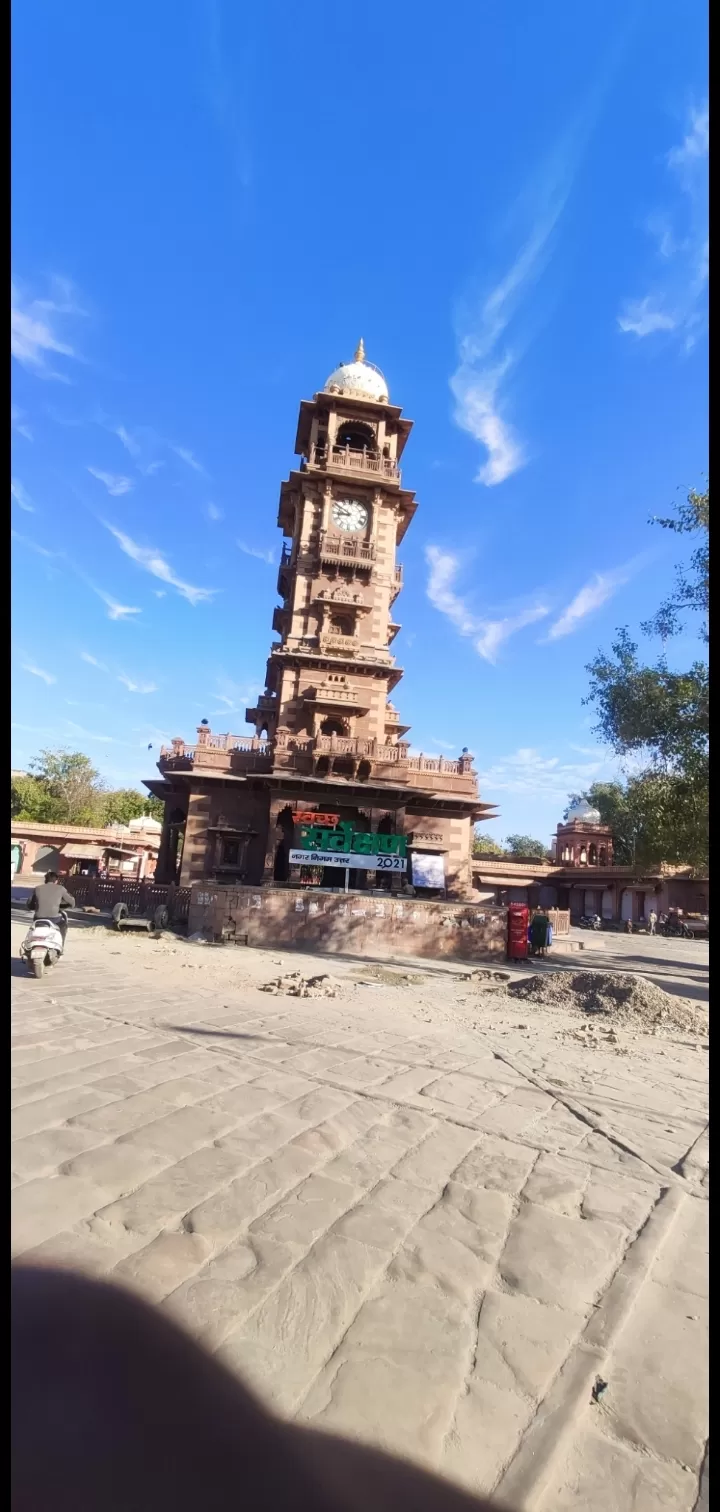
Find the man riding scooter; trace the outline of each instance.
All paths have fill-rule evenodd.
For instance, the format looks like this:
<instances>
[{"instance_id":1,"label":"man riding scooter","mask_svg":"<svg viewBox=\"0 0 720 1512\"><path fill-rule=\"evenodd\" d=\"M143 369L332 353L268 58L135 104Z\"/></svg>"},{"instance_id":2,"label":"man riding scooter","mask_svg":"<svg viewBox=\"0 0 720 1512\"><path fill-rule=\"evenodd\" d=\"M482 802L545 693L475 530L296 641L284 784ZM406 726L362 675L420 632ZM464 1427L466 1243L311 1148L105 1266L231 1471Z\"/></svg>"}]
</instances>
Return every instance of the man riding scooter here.
<instances>
[{"instance_id":1,"label":"man riding scooter","mask_svg":"<svg viewBox=\"0 0 720 1512\"><path fill-rule=\"evenodd\" d=\"M56 925L60 932L64 949L68 923L66 914L63 910L74 907L75 900L60 883L56 871L49 871L45 877L45 882L36 888L26 905L29 911L33 911L36 920L41 919L49 921Z\"/></svg>"}]
</instances>

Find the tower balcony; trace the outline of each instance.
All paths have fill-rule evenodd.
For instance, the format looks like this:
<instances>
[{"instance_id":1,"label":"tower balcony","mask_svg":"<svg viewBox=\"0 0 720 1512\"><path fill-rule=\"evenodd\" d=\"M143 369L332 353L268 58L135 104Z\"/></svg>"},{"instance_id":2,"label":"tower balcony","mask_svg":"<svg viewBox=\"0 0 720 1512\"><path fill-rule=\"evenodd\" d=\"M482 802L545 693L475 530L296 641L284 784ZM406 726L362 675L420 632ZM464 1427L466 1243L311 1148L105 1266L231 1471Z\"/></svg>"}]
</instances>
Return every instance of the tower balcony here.
<instances>
[{"instance_id":1,"label":"tower balcony","mask_svg":"<svg viewBox=\"0 0 720 1512\"><path fill-rule=\"evenodd\" d=\"M255 708L246 708L245 717L248 722L255 724L260 720L264 720L276 714L279 706L277 694L264 694L258 696Z\"/></svg>"},{"instance_id":2,"label":"tower balcony","mask_svg":"<svg viewBox=\"0 0 720 1512\"><path fill-rule=\"evenodd\" d=\"M289 609L284 606L276 606L273 613L272 622L272 629L282 636L284 636L288 627L289 619Z\"/></svg>"},{"instance_id":3,"label":"tower balcony","mask_svg":"<svg viewBox=\"0 0 720 1512\"><path fill-rule=\"evenodd\" d=\"M282 550L280 563L278 568L277 583L277 592L281 598L287 599L289 592L290 580L291 548L284 544Z\"/></svg>"},{"instance_id":4,"label":"tower balcony","mask_svg":"<svg viewBox=\"0 0 720 1512\"><path fill-rule=\"evenodd\" d=\"M401 474L397 463L393 458L384 457L365 449L355 450L348 447L335 447L327 448L311 447L308 458L308 467L315 467L333 471L337 470L367 476L379 477L392 482L401 483Z\"/></svg>"},{"instance_id":5,"label":"tower balcony","mask_svg":"<svg viewBox=\"0 0 720 1512\"><path fill-rule=\"evenodd\" d=\"M375 559L375 543L353 537L344 538L323 530L320 534L319 549L320 561L336 565L347 565L371 570Z\"/></svg>"},{"instance_id":6,"label":"tower balcony","mask_svg":"<svg viewBox=\"0 0 720 1512\"><path fill-rule=\"evenodd\" d=\"M409 746L404 740L384 743L372 738L319 734L313 737L297 737L281 731L274 741L274 770L295 772L318 776L335 774L360 780L376 779L395 783L411 789L433 790L437 793L473 798L477 796L477 778L469 753L456 760L443 757L408 756Z\"/></svg>"},{"instance_id":7,"label":"tower balcony","mask_svg":"<svg viewBox=\"0 0 720 1512\"><path fill-rule=\"evenodd\" d=\"M367 712L370 707L367 694L357 689L335 682L323 681L313 688L305 690L302 696L305 703L313 704L319 707L330 707L346 709L358 714Z\"/></svg>"},{"instance_id":8,"label":"tower balcony","mask_svg":"<svg viewBox=\"0 0 720 1512\"><path fill-rule=\"evenodd\" d=\"M238 736L230 734L213 735L205 728L198 732L198 739L194 745L186 745L182 739L174 739L169 747L161 747L158 769L164 774L212 771L223 773L268 772L272 769L272 746L268 740L255 737Z\"/></svg>"}]
</instances>

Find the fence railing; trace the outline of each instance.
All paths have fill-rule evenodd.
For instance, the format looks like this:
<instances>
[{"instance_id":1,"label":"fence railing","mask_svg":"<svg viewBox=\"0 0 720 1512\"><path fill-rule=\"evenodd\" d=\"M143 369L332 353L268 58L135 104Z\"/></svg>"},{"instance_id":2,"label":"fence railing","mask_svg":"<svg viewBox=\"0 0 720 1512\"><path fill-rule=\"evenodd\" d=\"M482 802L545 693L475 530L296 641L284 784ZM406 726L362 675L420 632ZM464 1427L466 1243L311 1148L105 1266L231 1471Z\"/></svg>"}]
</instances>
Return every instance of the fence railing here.
<instances>
[{"instance_id":1,"label":"fence railing","mask_svg":"<svg viewBox=\"0 0 720 1512\"><path fill-rule=\"evenodd\" d=\"M68 878L70 891L78 908L94 907L110 914L118 902L126 903L132 915L151 915L160 904L170 907L172 922L183 923L187 921L190 899L190 889L167 884L156 883L152 880L137 882L122 878L106 880L88 876Z\"/></svg>"}]
</instances>

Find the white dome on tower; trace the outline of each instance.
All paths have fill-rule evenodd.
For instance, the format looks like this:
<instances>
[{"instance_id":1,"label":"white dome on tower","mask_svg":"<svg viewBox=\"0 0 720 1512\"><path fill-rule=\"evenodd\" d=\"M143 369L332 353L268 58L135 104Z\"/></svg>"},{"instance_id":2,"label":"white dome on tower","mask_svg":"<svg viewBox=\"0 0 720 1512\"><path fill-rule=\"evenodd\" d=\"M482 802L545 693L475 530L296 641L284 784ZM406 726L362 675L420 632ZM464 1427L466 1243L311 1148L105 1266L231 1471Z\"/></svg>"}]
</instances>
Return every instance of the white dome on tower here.
<instances>
[{"instance_id":1,"label":"white dome on tower","mask_svg":"<svg viewBox=\"0 0 720 1512\"><path fill-rule=\"evenodd\" d=\"M389 398L387 383L380 369L366 360L363 342L361 338L352 362L339 365L325 382L324 391L342 394L387 403Z\"/></svg>"},{"instance_id":2,"label":"white dome on tower","mask_svg":"<svg viewBox=\"0 0 720 1512\"><path fill-rule=\"evenodd\" d=\"M598 809L594 807L583 797L574 801L569 807L567 815L567 822L579 821L585 824L598 825L602 823L601 815Z\"/></svg>"}]
</instances>

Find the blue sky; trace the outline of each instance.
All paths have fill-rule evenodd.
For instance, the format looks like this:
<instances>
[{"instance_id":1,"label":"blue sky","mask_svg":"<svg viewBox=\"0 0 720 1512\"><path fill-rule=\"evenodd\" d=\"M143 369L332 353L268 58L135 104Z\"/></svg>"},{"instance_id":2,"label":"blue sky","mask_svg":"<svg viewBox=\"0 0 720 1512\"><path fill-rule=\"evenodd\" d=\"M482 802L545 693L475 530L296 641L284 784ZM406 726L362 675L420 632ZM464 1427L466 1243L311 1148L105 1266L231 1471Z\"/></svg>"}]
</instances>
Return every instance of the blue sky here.
<instances>
[{"instance_id":1,"label":"blue sky","mask_svg":"<svg viewBox=\"0 0 720 1512\"><path fill-rule=\"evenodd\" d=\"M13 32L13 765L24 767L43 745L87 750L110 783L136 785L153 773L160 743L209 717L213 729L245 734L244 704L264 683L281 538L275 523L279 485L291 467L297 410L362 337L415 428L404 457L404 485L416 489L420 507L402 548L406 586L396 605L403 630L392 647L406 673L394 696L417 750L475 754L483 798L499 804L496 837L519 830L548 839L570 791L618 770L592 735L585 665L621 623L636 627L671 586L678 539L647 524L706 472L706 10L700 0L557 0L510 6L499 0L458 0L446 9L420 1L313 12L279 0L252 9L220 0L155 0L154 5L26 0L15 8ZM670 652L678 665L695 653L687 637Z\"/></svg>"}]
</instances>

